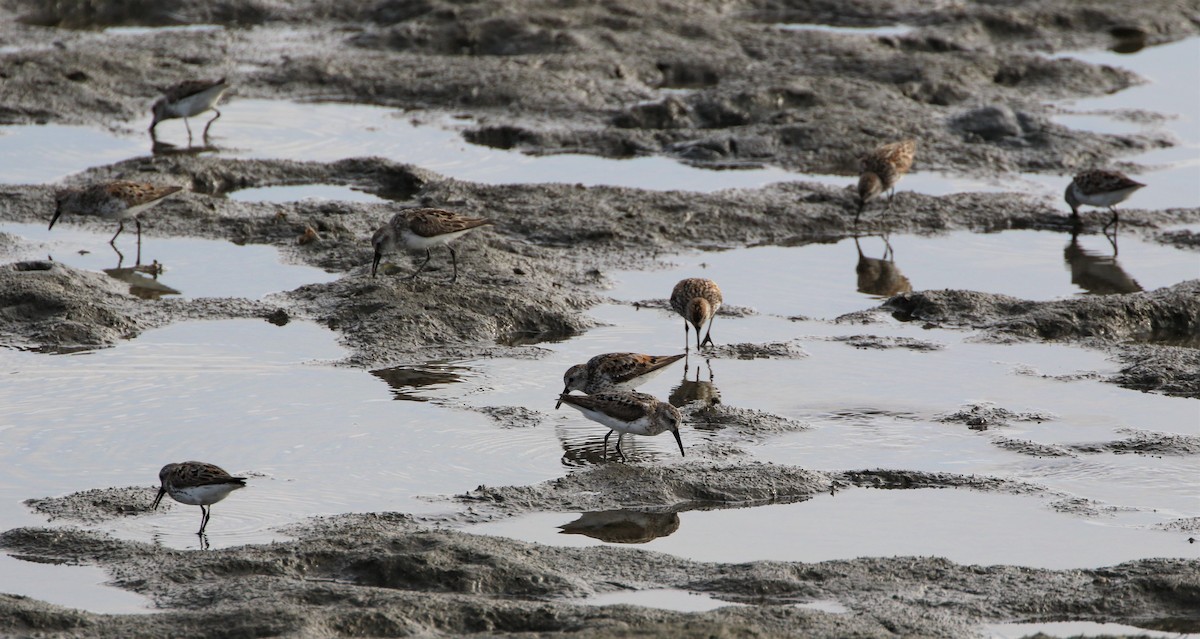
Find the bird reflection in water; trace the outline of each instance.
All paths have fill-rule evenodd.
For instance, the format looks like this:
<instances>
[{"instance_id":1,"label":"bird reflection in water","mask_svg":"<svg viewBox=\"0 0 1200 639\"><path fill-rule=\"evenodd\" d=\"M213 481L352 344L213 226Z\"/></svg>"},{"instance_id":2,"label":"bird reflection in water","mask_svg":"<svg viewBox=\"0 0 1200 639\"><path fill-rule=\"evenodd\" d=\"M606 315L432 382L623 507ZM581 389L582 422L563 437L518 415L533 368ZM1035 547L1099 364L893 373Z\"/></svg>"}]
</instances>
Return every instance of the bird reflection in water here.
<instances>
[{"instance_id":1,"label":"bird reflection in water","mask_svg":"<svg viewBox=\"0 0 1200 639\"><path fill-rule=\"evenodd\" d=\"M1072 283L1091 295L1104 295L1131 293L1143 291L1143 287L1127 274L1117 261L1117 247L1115 234L1105 236L1112 248L1112 255L1107 255L1097 251L1091 251L1082 247L1078 241L1079 228L1072 231L1070 243L1064 248L1064 259L1070 270Z\"/></svg>"},{"instance_id":2,"label":"bird reflection in water","mask_svg":"<svg viewBox=\"0 0 1200 639\"><path fill-rule=\"evenodd\" d=\"M206 143L199 145L194 145L190 143L186 146L182 146L156 140L152 142L151 153L156 156L193 155L210 152L216 153L220 150L217 146Z\"/></svg>"},{"instance_id":3,"label":"bird reflection in water","mask_svg":"<svg viewBox=\"0 0 1200 639\"><path fill-rule=\"evenodd\" d=\"M880 236L886 246L882 258L874 258L866 257L859 241L859 236L855 235L854 239L858 255L858 261L856 265L857 283L857 291L872 296L890 297L899 293L912 291L912 285L908 278L902 274L894 262L894 252L886 236Z\"/></svg>"},{"instance_id":4,"label":"bird reflection in water","mask_svg":"<svg viewBox=\"0 0 1200 639\"><path fill-rule=\"evenodd\" d=\"M688 367L685 366L683 378L680 383L671 390L668 400L670 404L680 408L692 402L701 402L705 407L720 404L720 392L713 382L714 376L710 360L706 358L705 363L708 373L708 381L701 381L700 377L701 373L699 363L695 367L694 380L688 380Z\"/></svg>"},{"instance_id":5,"label":"bird reflection in water","mask_svg":"<svg viewBox=\"0 0 1200 639\"><path fill-rule=\"evenodd\" d=\"M471 369L467 367L453 365L443 361L439 362L435 361L419 365L406 365L383 369L371 370L371 374L383 380L391 387L394 400L424 402L433 398L429 395L419 391L432 390L433 387L462 382Z\"/></svg>"},{"instance_id":6,"label":"bird reflection in water","mask_svg":"<svg viewBox=\"0 0 1200 639\"><path fill-rule=\"evenodd\" d=\"M104 269L104 273L113 278L130 284L129 291L131 295L148 300L158 299L166 295L177 295L181 292L159 281L158 277L163 271L162 265L155 259L151 264L122 268L121 264L123 260L123 255L116 268Z\"/></svg>"},{"instance_id":7,"label":"bird reflection in water","mask_svg":"<svg viewBox=\"0 0 1200 639\"><path fill-rule=\"evenodd\" d=\"M604 511L584 513L576 520L559 526L561 534L579 534L610 543L626 543L633 544L646 543L660 537L668 536L679 529L680 519L677 513L659 513L628 510L609 510Z\"/></svg>"}]
</instances>

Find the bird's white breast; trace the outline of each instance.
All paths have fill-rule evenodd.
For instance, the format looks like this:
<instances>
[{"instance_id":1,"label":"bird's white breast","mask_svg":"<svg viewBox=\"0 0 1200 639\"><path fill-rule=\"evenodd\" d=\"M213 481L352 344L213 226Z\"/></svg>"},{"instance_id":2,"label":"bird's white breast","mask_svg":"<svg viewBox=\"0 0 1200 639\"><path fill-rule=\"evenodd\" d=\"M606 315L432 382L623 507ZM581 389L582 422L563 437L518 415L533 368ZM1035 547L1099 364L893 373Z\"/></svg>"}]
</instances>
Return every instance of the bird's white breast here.
<instances>
[{"instance_id":1,"label":"bird's white breast","mask_svg":"<svg viewBox=\"0 0 1200 639\"><path fill-rule=\"evenodd\" d=\"M204 91L184 98L168 106L169 110L178 117L192 117L210 109L220 97L227 87L226 85L217 85Z\"/></svg>"},{"instance_id":2,"label":"bird's white breast","mask_svg":"<svg viewBox=\"0 0 1200 639\"><path fill-rule=\"evenodd\" d=\"M445 244L467 233L472 229L466 229L449 233L428 237L421 236L408 229L400 231L400 240L408 249L426 249Z\"/></svg>"},{"instance_id":3,"label":"bird's white breast","mask_svg":"<svg viewBox=\"0 0 1200 639\"><path fill-rule=\"evenodd\" d=\"M627 433L639 435L646 435L650 434L651 421L648 416L644 416L636 420L629 422L615 418L599 411L576 407L588 418L621 433Z\"/></svg>"},{"instance_id":4,"label":"bird's white breast","mask_svg":"<svg viewBox=\"0 0 1200 639\"><path fill-rule=\"evenodd\" d=\"M180 488L173 488L169 490L171 497L178 502L189 505L209 505L219 502L235 490L244 486L234 483L226 483Z\"/></svg>"}]
</instances>

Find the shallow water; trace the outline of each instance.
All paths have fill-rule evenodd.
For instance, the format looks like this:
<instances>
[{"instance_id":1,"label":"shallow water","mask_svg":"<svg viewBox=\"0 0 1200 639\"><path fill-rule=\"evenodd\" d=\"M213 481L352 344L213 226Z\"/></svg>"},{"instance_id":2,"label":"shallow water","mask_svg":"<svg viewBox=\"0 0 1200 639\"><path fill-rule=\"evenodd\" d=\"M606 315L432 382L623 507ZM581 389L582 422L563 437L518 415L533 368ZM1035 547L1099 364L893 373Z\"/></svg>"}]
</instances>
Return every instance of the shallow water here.
<instances>
[{"instance_id":1,"label":"shallow water","mask_svg":"<svg viewBox=\"0 0 1200 639\"><path fill-rule=\"evenodd\" d=\"M1193 633L1184 633L1150 630L1129 625L1113 623L1079 622L1045 622L1041 623L1023 623L991 624L985 625L982 629L984 636L990 639L1019 639L1036 635L1051 637L1102 637L1125 636L1145 637L1151 639L1193 639L1200 636Z\"/></svg>"},{"instance_id":2,"label":"shallow water","mask_svg":"<svg viewBox=\"0 0 1200 639\"><path fill-rule=\"evenodd\" d=\"M1055 512L1052 497L991 494L962 490L885 491L853 489L795 504L680 513L678 529L641 547L704 560L794 559L808 561L871 555L932 554L970 563L1008 563L1052 567L1100 566L1145 556L1199 557L1184 535L1155 528L1176 518L1200 516L1200 464L1193 458L1100 453L1050 458L1025 456L997 446L1000 437L1056 445L1128 438L1128 429L1197 434L1197 402L1125 390L1094 379L1118 368L1101 353L1056 344L991 345L971 342L971 334L890 321L867 327L826 321L876 304L887 295L858 281L859 252L852 239L829 244L757 248L668 256L671 266L644 273L614 272L609 296L622 302L664 298L678 278L700 274L719 280L731 305L753 307L758 315L719 319L712 332L718 343L792 341L808 355L794 360L724 360L676 366L642 389L663 398L687 381L715 386L724 404L790 416L809 426L800 432L753 439L727 431L685 429L686 447L717 440L742 447L754 459L827 470L885 467L1010 477L1122 510L1095 518ZM596 462L605 429L553 404L565 367L610 350L671 353L682 348L678 316L616 302L591 313L606 325L570 340L541 344L550 354L539 360L498 359L423 363L373 373L328 366L345 355L332 332L305 321L279 327L257 320L186 322L146 333L109 350L52 356L0 348L0 433L0 529L46 523L20 503L25 499L112 486L145 485L148 508L159 468L169 461L204 459L251 478L250 486L214 507L207 540L215 548L284 539L278 528L311 515L364 511L445 512L455 506L439 498L481 485L532 484ZM233 100L214 129L219 154L321 160L378 155L480 182L555 181L708 191L810 177L772 168L712 172L662 158L615 160L578 156L535 157L466 144L456 130L472 123L425 115L422 122L376 107ZM1004 233L860 238L863 257L891 262L915 289L966 288L1043 300L1167 285L1200 276L1196 254L1119 236L1119 253L1104 237L1017 231ZM158 279L187 297L262 296L334 277L310 267L281 265L276 248L157 236L143 237L143 263L157 258L168 269ZM71 127L0 127L0 146L29 153L0 153L0 179L9 183L54 182L87 167L148 153L149 139ZM143 599L102 585L104 575L92 569L27 564L2 556L0 589L103 612L142 610ZM11 260L46 256L94 271L116 266L107 233L67 224L2 224L0 229L39 243ZM1129 202L1138 207L1197 204L1200 167L1191 153L1193 119L1163 123L1185 144L1178 166L1141 174L1154 184ZM120 537L197 549L198 509L169 502L168 508L95 526ZM541 513L468 529L563 545L592 545L604 542L558 531L581 513ZM975 403L1048 416L977 431L940 417ZM372 198L344 187L309 185L247 190L229 196L250 201ZM929 193L1013 187L948 175L916 173L903 187ZM624 444L633 463L680 463L673 439L632 438ZM943 346L935 351L860 349L833 339L860 334L923 340ZM521 406L537 411L537 426L506 427L474 409L487 406ZM661 591L636 597L662 607L728 605L704 596ZM1164 82L1139 87L1134 106L1157 105L1173 87ZM1039 177L1022 183L1033 193L1059 198L1062 178ZM1152 49L1116 61L1148 75L1159 51ZM1072 105L1075 110L1115 109L1130 91ZM1200 44L1194 39L1165 51L1177 60ZM180 125L159 130L162 138L182 143ZM1063 116L1107 125L1109 116ZM117 242L132 260L131 232ZM843 176L815 176L836 185L852 182Z\"/></svg>"},{"instance_id":3,"label":"shallow water","mask_svg":"<svg viewBox=\"0 0 1200 639\"><path fill-rule=\"evenodd\" d=\"M150 264L157 260L165 271L154 279L144 274L131 276L127 270L136 263L137 249L136 233L129 227L116 240L116 250L108 244L116 225L102 232L89 231L73 225L73 220L65 217L51 230L40 224L0 223L0 232L10 233L34 242L13 254L0 255L6 261L49 258L77 268L107 272L115 278L133 282L130 286L146 289L154 285L160 295L188 298L211 297L238 297L258 299L270 293L291 290L304 284L326 282L336 279L336 275L309 266L280 263L280 251L271 245L238 245L225 241L194 238L167 238L154 236L151 231L152 221L143 224L142 264ZM114 271L120 265L124 271Z\"/></svg>"}]
</instances>

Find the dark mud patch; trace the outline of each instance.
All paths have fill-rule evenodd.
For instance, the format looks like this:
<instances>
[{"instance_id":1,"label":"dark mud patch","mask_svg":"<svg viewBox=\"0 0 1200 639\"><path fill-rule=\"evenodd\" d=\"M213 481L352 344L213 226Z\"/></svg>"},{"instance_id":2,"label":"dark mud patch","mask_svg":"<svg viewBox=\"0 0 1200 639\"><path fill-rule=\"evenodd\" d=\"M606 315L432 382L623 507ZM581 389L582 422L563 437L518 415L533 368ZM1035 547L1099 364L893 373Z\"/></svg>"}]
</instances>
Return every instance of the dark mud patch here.
<instances>
[{"instance_id":1,"label":"dark mud patch","mask_svg":"<svg viewBox=\"0 0 1200 639\"><path fill-rule=\"evenodd\" d=\"M138 486L125 487L87 490L60 497L47 497L26 500L24 504L39 514L47 517L50 521L67 520L88 523L96 523L118 518L152 513L151 507L156 491L156 487ZM169 505L164 502L160 507Z\"/></svg>"},{"instance_id":2,"label":"dark mud patch","mask_svg":"<svg viewBox=\"0 0 1200 639\"><path fill-rule=\"evenodd\" d=\"M776 435L807 430L809 425L801 421L759 410L731 406L717 402L690 404L685 411L685 422L697 430L713 432L727 430L734 432L739 439L759 440Z\"/></svg>"},{"instance_id":3,"label":"dark mud patch","mask_svg":"<svg viewBox=\"0 0 1200 639\"><path fill-rule=\"evenodd\" d=\"M938 417L938 420L944 423L957 422L963 423L974 430L984 430L994 426L1006 426L1013 422L1030 422L1039 423L1056 420L1056 416L1048 413L1036 412L1015 412L1004 408L986 404L975 404Z\"/></svg>"},{"instance_id":4,"label":"dark mud patch","mask_svg":"<svg viewBox=\"0 0 1200 639\"><path fill-rule=\"evenodd\" d=\"M968 476L949 473L883 469L847 471L836 474L836 478L844 483L867 488L894 489L951 488L967 488L976 490L1018 495L1031 494L1049 494L1046 487L1026 482L996 477L972 475Z\"/></svg>"},{"instance_id":5,"label":"dark mud patch","mask_svg":"<svg viewBox=\"0 0 1200 639\"><path fill-rule=\"evenodd\" d=\"M1114 441L1091 444L1072 444L1071 448L1082 453L1099 453L1134 454L1152 456L1179 456L1200 454L1200 436L1196 435L1157 432L1133 429L1122 429L1121 432L1130 433L1131 437Z\"/></svg>"},{"instance_id":6,"label":"dark mud patch","mask_svg":"<svg viewBox=\"0 0 1200 639\"><path fill-rule=\"evenodd\" d=\"M646 509L677 512L703 506L742 506L757 503L803 500L832 489L833 481L828 474L797 468L759 463L715 464L684 463L668 466L648 466L612 463L571 473L564 477L532 486L491 487L481 486L464 494L455 496L455 500L476 507L486 504L511 514L533 511L596 511L618 509Z\"/></svg>"},{"instance_id":7,"label":"dark mud patch","mask_svg":"<svg viewBox=\"0 0 1200 639\"><path fill-rule=\"evenodd\" d=\"M1072 450L1065 446L1042 443L1005 437L995 437L990 440L992 444L1000 448L1014 452L1035 457L1078 457Z\"/></svg>"},{"instance_id":8,"label":"dark mud patch","mask_svg":"<svg viewBox=\"0 0 1200 639\"><path fill-rule=\"evenodd\" d=\"M136 300L116 281L102 274L78 270L61 264L47 261L0 264L0 333L8 343L23 344L44 350L55 351L108 346L143 330L149 323L136 320Z\"/></svg>"},{"instance_id":9,"label":"dark mud patch","mask_svg":"<svg viewBox=\"0 0 1200 639\"><path fill-rule=\"evenodd\" d=\"M829 338L833 341L841 342L858 349L872 349L877 350L898 349L906 349L920 352L937 351L946 348L943 344L930 341L906 337L890 336L857 335L841 336Z\"/></svg>"},{"instance_id":10,"label":"dark mud patch","mask_svg":"<svg viewBox=\"0 0 1200 639\"><path fill-rule=\"evenodd\" d=\"M728 359L801 359L806 358L810 355L795 341L785 342L757 343L716 344L703 352L705 356Z\"/></svg>"},{"instance_id":11,"label":"dark mud patch","mask_svg":"<svg viewBox=\"0 0 1200 639\"><path fill-rule=\"evenodd\" d=\"M527 428L539 426L547 421L550 417L546 413L521 406L488 406L475 409L491 418L499 425L504 428Z\"/></svg>"},{"instance_id":12,"label":"dark mud patch","mask_svg":"<svg viewBox=\"0 0 1200 639\"><path fill-rule=\"evenodd\" d=\"M1058 512L1074 515L1094 518L1101 517L1110 517L1118 513L1135 511L1135 508L1108 505L1093 500L1077 497L1067 497L1050 502L1050 508Z\"/></svg>"},{"instance_id":13,"label":"dark mud patch","mask_svg":"<svg viewBox=\"0 0 1200 639\"><path fill-rule=\"evenodd\" d=\"M1136 390L1160 392L1170 395L1200 399L1200 348L1165 344L1153 346L1137 346L1121 349L1117 355L1123 366L1114 380L1122 386Z\"/></svg>"}]
</instances>

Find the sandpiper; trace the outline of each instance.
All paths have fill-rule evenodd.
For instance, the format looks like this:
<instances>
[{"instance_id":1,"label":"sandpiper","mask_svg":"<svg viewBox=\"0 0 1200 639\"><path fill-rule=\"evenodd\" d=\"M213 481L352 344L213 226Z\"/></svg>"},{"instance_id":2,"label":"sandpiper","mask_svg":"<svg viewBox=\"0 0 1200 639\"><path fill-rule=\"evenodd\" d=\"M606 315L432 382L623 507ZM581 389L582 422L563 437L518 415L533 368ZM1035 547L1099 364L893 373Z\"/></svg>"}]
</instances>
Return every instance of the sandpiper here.
<instances>
[{"instance_id":1,"label":"sandpiper","mask_svg":"<svg viewBox=\"0 0 1200 639\"><path fill-rule=\"evenodd\" d=\"M55 212L49 225L50 230L64 213L83 215L96 215L104 218L115 219L119 222L118 230L110 240L110 245L115 245L115 240L123 230L124 221L132 217L136 223L139 255L138 262L140 263L141 229L139 215L168 196L181 190L180 186L159 186L151 184L126 181L113 181L80 188L65 189L59 193Z\"/></svg>"},{"instance_id":2,"label":"sandpiper","mask_svg":"<svg viewBox=\"0 0 1200 639\"><path fill-rule=\"evenodd\" d=\"M156 139L156 126L163 120L182 118L188 131L189 144L193 139L188 119L211 109L216 114L205 126L203 137L207 139L210 126L222 115L214 106L230 86L224 78L216 80L193 80L185 81L168 88L152 107L153 119L149 129L152 139Z\"/></svg>"},{"instance_id":3,"label":"sandpiper","mask_svg":"<svg viewBox=\"0 0 1200 639\"><path fill-rule=\"evenodd\" d=\"M165 494L169 494L174 500L187 505L200 505L202 512L202 518L200 528L197 534L203 534L211 514L210 506L222 500L232 492L245 486L245 478L232 476L224 470L212 464L196 461L179 462L164 465L159 474L161 485L152 505L153 509L157 508Z\"/></svg>"},{"instance_id":4,"label":"sandpiper","mask_svg":"<svg viewBox=\"0 0 1200 639\"><path fill-rule=\"evenodd\" d=\"M688 324L694 327L697 335L697 349L702 349L704 345L713 343L710 336L712 322L723 301L721 290L713 280L702 278L687 278L677 283L672 292L670 299L671 308L685 319L685 349L688 348ZM708 321L708 329L703 340L700 339L701 326Z\"/></svg>"},{"instance_id":5,"label":"sandpiper","mask_svg":"<svg viewBox=\"0 0 1200 639\"><path fill-rule=\"evenodd\" d=\"M1133 180L1119 171L1111 170L1094 169L1078 173L1066 189L1064 195L1066 201L1072 210L1072 220L1080 220L1078 209L1082 204L1097 207L1107 207L1113 215L1109 222L1104 226L1105 230L1118 221L1118 213L1114 206L1124 201L1145 184Z\"/></svg>"},{"instance_id":6,"label":"sandpiper","mask_svg":"<svg viewBox=\"0 0 1200 639\"><path fill-rule=\"evenodd\" d=\"M624 352L602 354L591 358L587 363L574 365L567 370L563 377L565 386L562 393L568 393L572 390L579 390L589 394L604 390L631 390L655 377L671 364L684 358L686 354L654 356L645 354Z\"/></svg>"},{"instance_id":7,"label":"sandpiper","mask_svg":"<svg viewBox=\"0 0 1200 639\"><path fill-rule=\"evenodd\" d=\"M412 279L422 272L431 259L431 247L445 244L450 252L454 269L451 284L457 280L456 254L449 242L480 226L494 224L490 219L470 217L444 210L431 208L401 210L376 231L371 240L374 250L371 277L375 277L380 262L384 254L395 249L398 244L410 250L425 249L427 258L416 271L406 279Z\"/></svg>"},{"instance_id":8,"label":"sandpiper","mask_svg":"<svg viewBox=\"0 0 1200 639\"><path fill-rule=\"evenodd\" d=\"M587 418L610 428L604 439L604 452L607 459L607 442L613 431L618 432L617 453L624 459L620 446L624 434L628 433L637 435L654 436L668 430L674 435L682 456L684 451L679 431L682 417L678 409L647 394L631 391L610 391L606 390L590 395L560 395L560 401L577 409Z\"/></svg>"},{"instance_id":9,"label":"sandpiper","mask_svg":"<svg viewBox=\"0 0 1200 639\"><path fill-rule=\"evenodd\" d=\"M898 142L881 145L861 158L861 173L857 188L859 203L855 219L856 224L869 201L877 197L885 191L891 190L888 201L890 207L896 184L911 168L916 153L916 140L908 139Z\"/></svg>"}]
</instances>

